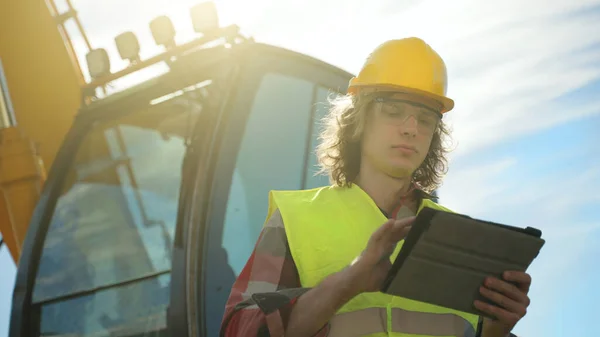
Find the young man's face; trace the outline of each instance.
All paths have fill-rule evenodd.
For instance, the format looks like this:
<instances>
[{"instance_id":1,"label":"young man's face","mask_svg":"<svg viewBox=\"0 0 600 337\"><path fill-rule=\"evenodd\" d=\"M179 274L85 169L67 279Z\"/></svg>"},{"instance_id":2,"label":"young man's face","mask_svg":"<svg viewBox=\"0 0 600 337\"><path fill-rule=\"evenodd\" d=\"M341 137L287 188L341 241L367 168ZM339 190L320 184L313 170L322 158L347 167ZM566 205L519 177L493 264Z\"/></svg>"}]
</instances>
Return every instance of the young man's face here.
<instances>
[{"instance_id":1,"label":"young man's face","mask_svg":"<svg viewBox=\"0 0 600 337\"><path fill-rule=\"evenodd\" d=\"M408 177L420 166L428 153L433 136L437 127L441 120L432 103L425 100L398 94L393 96L377 98L368 112L367 122L362 145L362 160L366 160L377 169L393 177Z\"/></svg>"}]
</instances>

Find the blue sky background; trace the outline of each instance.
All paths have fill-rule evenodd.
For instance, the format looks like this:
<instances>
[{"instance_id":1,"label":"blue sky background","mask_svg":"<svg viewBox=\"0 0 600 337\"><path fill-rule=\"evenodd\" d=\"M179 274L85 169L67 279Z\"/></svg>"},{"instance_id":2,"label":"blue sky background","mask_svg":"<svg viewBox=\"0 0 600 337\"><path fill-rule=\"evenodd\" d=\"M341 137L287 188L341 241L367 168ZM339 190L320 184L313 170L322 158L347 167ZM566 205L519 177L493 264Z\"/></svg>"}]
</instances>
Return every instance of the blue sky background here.
<instances>
[{"instance_id":1,"label":"blue sky background","mask_svg":"<svg viewBox=\"0 0 600 337\"><path fill-rule=\"evenodd\" d=\"M600 336L600 325L595 324L600 296L600 273L596 267L600 251L600 114L600 0L564 0L498 1L456 0L450 1L390 0L378 1L342 0L320 1L231 0L217 2L223 24L236 23L259 41L275 44L314 56L353 72L357 72L369 51L384 40L409 36L419 36L431 44L446 60L450 76L448 93L456 102L456 108L446 117L453 130L454 151L451 156L451 167L440 193L442 203L454 210L490 220L521 226L533 226L543 229L547 244L530 269L534 280L531 292L532 304L528 314L516 328L518 335L531 337ZM112 42L113 36L132 28L140 38L143 58L156 52L146 25L157 14L169 14L180 32L179 42L192 38L187 10L194 1L182 1L169 5L164 1L136 0L107 0L94 2L75 0L75 4L94 47L107 47L113 59L113 71L122 67ZM6 250L1 249L0 261L0 337L7 335L9 310L15 270ZM141 81L142 76L128 81Z\"/></svg>"}]
</instances>

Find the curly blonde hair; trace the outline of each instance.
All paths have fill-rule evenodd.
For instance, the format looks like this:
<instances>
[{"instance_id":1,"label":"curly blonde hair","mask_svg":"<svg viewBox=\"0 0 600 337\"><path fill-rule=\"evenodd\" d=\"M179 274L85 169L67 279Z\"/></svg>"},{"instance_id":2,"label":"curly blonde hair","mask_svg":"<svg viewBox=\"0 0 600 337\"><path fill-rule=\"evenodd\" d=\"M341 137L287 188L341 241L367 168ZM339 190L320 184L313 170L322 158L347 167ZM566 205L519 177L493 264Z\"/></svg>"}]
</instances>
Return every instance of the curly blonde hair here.
<instances>
[{"instance_id":1,"label":"curly blonde hair","mask_svg":"<svg viewBox=\"0 0 600 337\"><path fill-rule=\"evenodd\" d=\"M367 119L367 113L374 102L375 94L360 94L356 96L350 95L338 96L330 101L331 107L327 116L323 119L324 129L320 136L320 142L316 150L318 161L321 168L320 173L329 175L331 183L340 186L350 186L356 179L359 173L361 157L361 141ZM444 123L440 122L434 133L429 150L423 162L413 174L412 182L425 192L431 192L440 186L443 176L447 173L448 165L446 155L450 149L444 146L444 141L450 138L450 132Z\"/></svg>"}]
</instances>

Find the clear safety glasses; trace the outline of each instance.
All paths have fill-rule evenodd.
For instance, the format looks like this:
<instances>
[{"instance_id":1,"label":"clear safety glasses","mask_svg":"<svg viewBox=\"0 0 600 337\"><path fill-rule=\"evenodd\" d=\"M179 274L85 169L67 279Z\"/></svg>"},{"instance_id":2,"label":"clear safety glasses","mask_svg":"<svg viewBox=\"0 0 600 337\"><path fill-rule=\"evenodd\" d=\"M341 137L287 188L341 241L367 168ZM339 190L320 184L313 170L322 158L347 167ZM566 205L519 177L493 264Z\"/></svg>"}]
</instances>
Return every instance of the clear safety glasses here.
<instances>
[{"instance_id":1,"label":"clear safety glasses","mask_svg":"<svg viewBox=\"0 0 600 337\"><path fill-rule=\"evenodd\" d=\"M421 104L405 100L381 97L377 97L375 100L377 113L381 116L383 122L387 124L400 126L407 122L408 118L412 116L416 122L418 130L425 133L433 133L436 129L441 120L441 114L433 109Z\"/></svg>"}]
</instances>

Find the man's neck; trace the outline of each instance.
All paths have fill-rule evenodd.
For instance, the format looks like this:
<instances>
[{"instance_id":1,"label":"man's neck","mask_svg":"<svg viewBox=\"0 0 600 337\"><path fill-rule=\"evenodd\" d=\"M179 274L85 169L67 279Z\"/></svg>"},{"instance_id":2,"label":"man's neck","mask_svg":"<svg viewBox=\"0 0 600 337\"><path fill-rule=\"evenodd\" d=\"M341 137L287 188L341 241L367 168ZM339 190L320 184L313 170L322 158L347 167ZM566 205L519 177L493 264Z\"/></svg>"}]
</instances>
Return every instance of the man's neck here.
<instances>
[{"instance_id":1,"label":"man's neck","mask_svg":"<svg viewBox=\"0 0 600 337\"><path fill-rule=\"evenodd\" d=\"M411 187L411 181L410 177L402 178L396 178L388 175L367 165L361 165L361 170L356 182L358 186L368 194L373 199L377 206L389 214L391 213L396 206L400 197L407 193Z\"/></svg>"}]
</instances>

